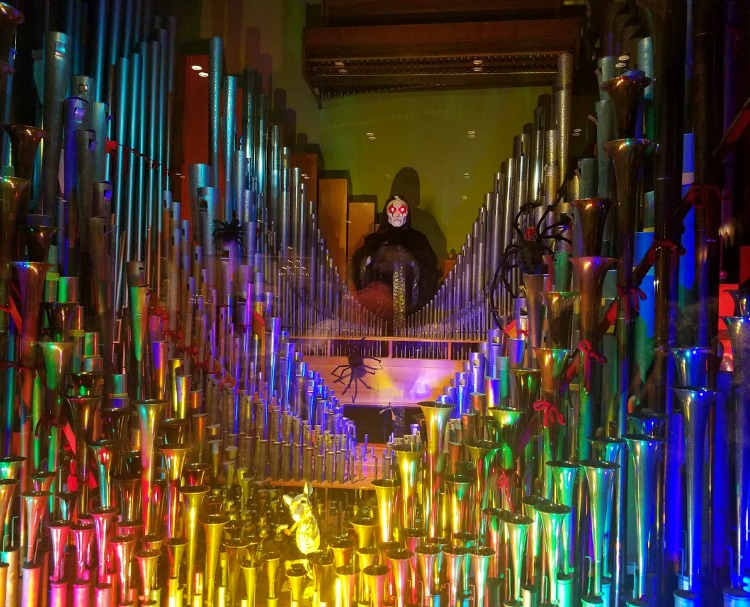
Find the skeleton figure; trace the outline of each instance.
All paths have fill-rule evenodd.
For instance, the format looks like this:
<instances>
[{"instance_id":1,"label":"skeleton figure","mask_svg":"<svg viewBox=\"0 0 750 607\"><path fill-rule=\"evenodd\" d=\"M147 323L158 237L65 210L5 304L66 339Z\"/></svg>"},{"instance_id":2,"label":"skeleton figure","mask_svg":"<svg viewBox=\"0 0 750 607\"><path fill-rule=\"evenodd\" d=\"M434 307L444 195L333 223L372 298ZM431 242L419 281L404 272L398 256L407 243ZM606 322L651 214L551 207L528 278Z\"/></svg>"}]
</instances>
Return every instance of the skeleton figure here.
<instances>
[{"instance_id":1,"label":"skeleton figure","mask_svg":"<svg viewBox=\"0 0 750 607\"><path fill-rule=\"evenodd\" d=\"M389 224L395 228L399 228L405 225L409 210L408 211L408 206L404 200L398 196L393 196L387 204L386 212Z\"/></svg>"},{"instance_id":2,"label":"skeleton figure","mask_svg":"<svg viewBox=\"0 0 750 607\"><path fill-rule=\"evenodd\" d=\"M294 497L284 495L283 500L289 509L294 522L291 528L286 525L281 525L276 532L284 531L285 535L290 535L294 530L297 548L305 557L309 554L318 550L320 546L320 530L309 501L313 491L310 483L305 483L302 493Z\"/></svg>"},{"instance_id":3,"label":"skeleton figure","mask_svg":"<svg viewBox=\"0 0 750 607\"><path fill-rule=\"evenodd\" d=\"M396 298L394 280L401 270L404 304L406 314L412 313L430 300L436 291L440 274L437 258L425 234L411 227L412 214L407 200L401 196L392 196L386 201L377 231L367 236L363 244L355 253L352 260L352 274L357 290L359 304L388 321L394 312L392 306L384 305L380 300L384 298L392 299Z\"/></svg>"}]
</instances>

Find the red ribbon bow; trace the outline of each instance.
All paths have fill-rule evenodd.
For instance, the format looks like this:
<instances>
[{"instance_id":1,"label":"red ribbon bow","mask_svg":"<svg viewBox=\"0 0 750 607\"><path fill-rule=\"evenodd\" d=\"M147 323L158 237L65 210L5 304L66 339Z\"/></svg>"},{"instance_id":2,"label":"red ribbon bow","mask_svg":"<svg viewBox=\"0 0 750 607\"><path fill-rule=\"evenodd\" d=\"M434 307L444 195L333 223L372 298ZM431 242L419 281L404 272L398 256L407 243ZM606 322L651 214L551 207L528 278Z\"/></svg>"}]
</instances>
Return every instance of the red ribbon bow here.
<instances>
[{"instance_id":1,"label":"red ribbon bow","mask_svg":"<svg viewBox=\"0 0 750 607\"><path fill-rule=\"evenodd\" d=\"M719 187L711 185L703 185L693 183L689 189L685 196L685 201L687 202L696 208L701 208L712 199L719 201L722 199L722 193Z\"/></svg>"},{"instance_id":2,"label":"red ribbon bow","mask_svg":"<svg viewBox=\"0 0 750 607\"><path fill-rule=\"evenodd\" d=\"M637 285L618 285L617 288L618 297L621 299L627 299L630 301L626 302L625 315L626 320L629 321L633 319L633 311L637 317L640 311L640 300L646 300L646 295Z\"/></svg>"},{"instance_id":3,"label":"red ribbon bow","mask_svg":"<svg viewBox=\"0 0 750 607\"><path fill-rule=\"evenodd\" d=\"M500 468L498 472L497 487L500 491L504 493L510 489L511 481L509 471L504 468Z\"/></svg>"},{"instance_id":4,"label":"red ribbon bow","mask_svg":"<svg viewBox=\"0 0 750 607\"><path fill-rule=\"evenodd\" d=\"M34 431L35 436L39 436L40 428L47 428L54 427L61 428L65 426L66 422L62 417L58 417L50 414L43 414L40 418Z\"/></svg>"},{"instance_id":5,"label":"red ribbon bow","mask_svg":"<svg viewBox=\"0 0 750 607\"><path fill-rule=\"evenodd\" d=\"M588 383L590 377L592 360L597 362L603 365L607 363L607 357L596 351L590 341L584 339L579 342L578 349L583 354L583 367L584 377ZM590 389L590 386L586 386L587 389Z\"/></svg>"},{"instance_id":6,"label":"red ribbon bow","mask_svg":"<svg viewBox=\"0 0 750 607\"><path fill-rule=\"evenodd\" d=\"M533 410L543 412L542 423L545 428L550 427L556 424L565 425L565 419L559 409L555 404L543 399L539 399L533 403Z\"/></svg>"},{"instance_id":7,"label":"red ribbon bow","mask_svg":"<svg viewBox=\"0 0 750 607\"><path fill-rule=\"evenodd\" d=\"M184 334L181 329L171 330L167 328L163 330L163 334L171 338L176 342L180 343L184 342Z\"/></svg>"},{"instance_id":8,"label":"red ribbon bow","mask_svg":"<svg viewBox=\"0 0 750 607\"><path fill-rule=\"evenodd\" d=\"M177 349L181 352L185 353L194 358L199 354L199 350L196 346L192 345L188 346L183 344L178 344Z\"/></svg>"},{"instance_id":9,"label":"red ribbon bow","mask_svg":"<svg viewBox=\"0 0 750 607\"><path fill-rule=\"evenodd\" d=\"M676 251L679 257L685 253L685 248L669 239L657 239L652 242L652 244L648 254L648 259L651 264L655 263L656 252L660 249L668 249L672 251ZM674 265L677 266L677 256L674 259Z\"/></svg>"}]
</instances>

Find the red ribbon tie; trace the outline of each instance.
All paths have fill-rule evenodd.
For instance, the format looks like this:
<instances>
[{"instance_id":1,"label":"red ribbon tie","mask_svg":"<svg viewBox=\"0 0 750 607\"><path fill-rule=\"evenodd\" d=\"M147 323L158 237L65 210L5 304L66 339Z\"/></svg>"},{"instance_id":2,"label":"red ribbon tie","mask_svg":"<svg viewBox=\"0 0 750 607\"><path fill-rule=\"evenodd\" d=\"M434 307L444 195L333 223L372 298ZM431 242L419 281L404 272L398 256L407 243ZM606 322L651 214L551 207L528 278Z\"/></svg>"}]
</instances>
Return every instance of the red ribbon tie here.
<instances>
[{"instance_id":1,"label":"red ribbon tie","mask_svg":"<svg viewBox=\"0 0 750 607\"><path fill-rule=\"evenodd\" d=\"M543 399L540 399L533 403L533 410L543 412L542 421L544 428L550 427L556 424L565 425L565 419L556 404L555 404Z\"/></svg>"}]
</instances>

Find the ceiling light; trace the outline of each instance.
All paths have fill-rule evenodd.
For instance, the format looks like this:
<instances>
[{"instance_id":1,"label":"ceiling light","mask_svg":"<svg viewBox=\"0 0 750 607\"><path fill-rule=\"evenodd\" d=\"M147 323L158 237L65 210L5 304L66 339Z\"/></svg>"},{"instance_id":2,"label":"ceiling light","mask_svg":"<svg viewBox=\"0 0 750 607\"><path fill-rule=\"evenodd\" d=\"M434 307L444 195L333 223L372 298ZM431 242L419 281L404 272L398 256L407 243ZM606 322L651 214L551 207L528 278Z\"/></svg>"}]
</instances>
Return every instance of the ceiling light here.
<instances>
[{"instance_id":1,"label":"ceiling light","mask_svg":"<svg viewBox=\"0 0 750 607\"><path fill-rule=\"evenodd\" d=\"M616 63L615 66L617 68L625 68L627 67L626 63L625 63L619 62L621 63Z\"/></svg>"},{"instance_id":2,"label":"ceiling light","mask_svg":"<svg viewBox=\"0 0 750 607\"><path fill-rule=\"evenodd\" d=\"M483 60L481 59L476 59L471 63L478 66L483 64Z\"/></svg>"},{"instance_id":3,"label":"ceiling light","mask_svg":"<svg viewBox=\"0 0 750 607\"><path fill-rule=\"evenodd\" d=\"M465 178L468 179L470 178L470 174L469 172L465 172L464 175Z\"/></svg>"},{"instance_id":4,"label":"ceiling light","mask_svg":"<svg viewBox=\"0 0 750 607\"><path fill-rule=\"evenodd\" d=\"M342 68L338 70L338 72L339 74L344 75L348 73L348 70Z\"/></svg>"},{"instance_id":5,"label":"ceiling light","mask_svg":"<svg viewBox=\"0 0 750 607\"><path fill-rule=\"evenodd\" d=\"M199 76L203 78L207 78L209 76L208 72L202 71L198 73Z\"/></svg>"},{"instance_id":6,"label":"ceiling light","mask_svg":"<svg viewBox=\"0 0 750 607\"><path fill-rule=\"evenodd\" d=\"M335 67L342 67L344 66L344 62L340 60L336 60L334 63Z\"/></svg>"},{"instance_id":7,"label":"ceiling light","mask_svg":"<svg viewBox=\"0 0 750 607\"><path fill-rule=\"evenodd\" d=\"M476 136L473 134L469 134L468 137L470 139L474 139Z\"/></svg>"},{"instance_id":8,"label":"ceiling light","mask_svg":"<svg viewBox=\"0 0 750 607\"><path fill-rule=\"evenodd\" d=\"M618 61L620 62L624 62L629 61L630 57L629 55L622 55L618 57Z\"/></svg>"},{"instance_id":9,"label":"ceiling light","mask_svg":"<svg viewBox=\"0 0 750 607\"><path fill-rule=\"evenodd\" d=\"M370 132L367 132L366 135L367 137L371 137L374 136L374 133Z\"/></svg>"},{"instance_id":10,"label":"ceiling light","mask_svg":"<svg viewBox=\"0 0 750 607\"><path fill-rule=\"evenodd\" d=\"M483 70L484 69L480 66L477 66L473 68L474 73L475 72L482 72Z\"/></svg>"},{"instance_id":11,"label":"ceiling light","mask_svg":"<svg viewBox=\"0 0 750 607\"><path fill-rule=\"evenodd\" d=\"M368 139L370 140L374 140L377 138L374 135L373 136L369 136Z\"/></svg>"},{"instance_id":12,"label":"ceiling light","mask_svg":"<svg viewBox=\"0 0 750 607\"><path fill-rule=\"evenodd\" d=\"M461 198L463 200L468 200L468 196L466 195L462 195Z\"/></svg>"},{"instance_id":13,"label":"ceiling light","mask_svg":"<svg viewBox=\"0 0 750 607\"><path fill-rule=\"evenodd\" d=\"M469 134L467 135L475 135L475 130L470 130L466 132Z\"/></svg>"},{"instance_id":14,"label":"ceiling light","mask_svg":"<svg viewBox=\"0 0 750 607\"><path fill-rule=\"evenodd\" d=\"M195 64L191 66L191 69L195 71L201 71L203 70L202 66Z\"/></svg>"}]
</instances>

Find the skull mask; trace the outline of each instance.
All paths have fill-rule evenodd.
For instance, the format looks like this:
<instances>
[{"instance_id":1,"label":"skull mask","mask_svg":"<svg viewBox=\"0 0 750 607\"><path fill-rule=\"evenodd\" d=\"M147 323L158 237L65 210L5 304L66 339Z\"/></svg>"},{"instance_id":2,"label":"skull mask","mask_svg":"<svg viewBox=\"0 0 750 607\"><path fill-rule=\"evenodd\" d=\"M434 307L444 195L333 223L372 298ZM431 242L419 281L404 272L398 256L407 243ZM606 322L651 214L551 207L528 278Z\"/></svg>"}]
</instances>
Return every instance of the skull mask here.
<instances>
[{"instance_id":1,"label":"skull mask","mask_svg":"<svg viewBox=\"0 0 750 607\"><path fill-rule=\"evenodd\" d=\"M406 222L409 210L407 202L399 197L396 196L389 200L386 206L386 211L389 223L392 227L399 228L404 226Z\"/></svg>"}]
</instances>

